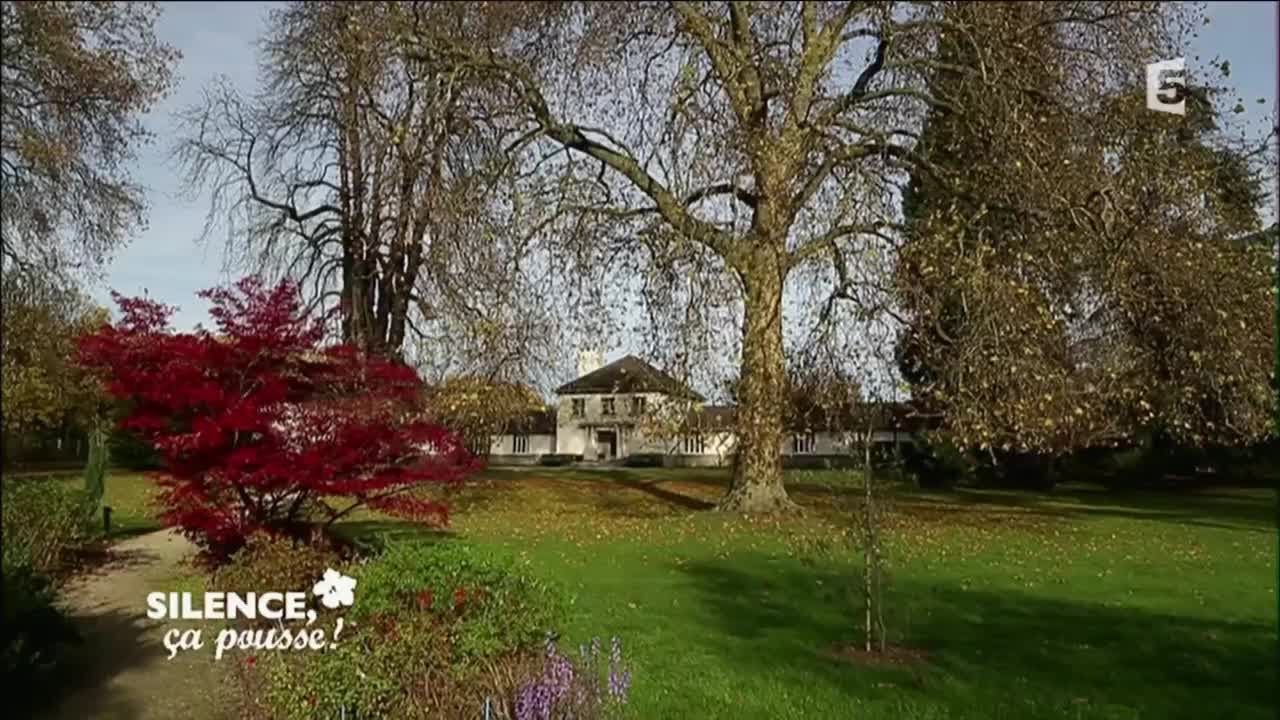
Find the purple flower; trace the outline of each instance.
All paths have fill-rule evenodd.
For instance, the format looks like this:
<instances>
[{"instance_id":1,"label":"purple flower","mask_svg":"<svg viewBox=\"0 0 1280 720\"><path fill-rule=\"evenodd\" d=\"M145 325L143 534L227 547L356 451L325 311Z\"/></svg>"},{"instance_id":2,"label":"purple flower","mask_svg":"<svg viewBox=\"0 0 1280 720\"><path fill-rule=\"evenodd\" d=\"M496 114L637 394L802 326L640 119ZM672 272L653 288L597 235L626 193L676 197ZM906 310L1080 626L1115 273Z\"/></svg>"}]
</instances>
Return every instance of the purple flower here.
<instances>
[{"instance_id":1,"label":"purple flower","mask_svg":"<svg viewBox=\"0 0 1280 720\"><path fill-rule=\"evenodd\" d=\"M608 679L608 687L610 696L622 703L626 702L628 689L629 690L631 675L629 671L622 671L620 672L611 670Z\"/></svg>"},{"instance_id":2,"label":"purple flower","mask_svg":"<svg viewBox=\"0 0 1280 720\"><path fill-rule=\"evenodd\" d=\"M574 668L568 659L557 654L550 657L544 675L543 682L549 688L553 698L553 702L558 702L567 696L574 679Z\"/></svg>"},{"instance_id":3,"label":"purple flower","mask_svg":"<svg viewBox=\"0 0 1280 720\"><path fill-rule=\"evenodd\" d=\"M536 682L525 686L518 693L515 710L516 720L550 720L552 705L550 693L546 687L540 683Z\"/></svg>"},{"instance_id":4,"label":"purple flower","mask_svg":"<svg viewBox=\"0 0 1280 720\"><path fill-rule=\"evenodd\" d=\"M569 657L560 653L552 636L548 636L542 673L538 679L524 686L517 692L515 707L515 720L550 720L557 711L573 708L574 715L585 706L601 706L606 700L603 692L608 691L608 700L622 704L626 702L631 680L631 673L622 667L621 641L615 637L611 641L608 668L603 688L598 663L601 646L599 639L595 637L589 645L580 646L581 665L576 667Z\"/></svg>"},{"instance_id":5,"label":"purple flower","mask_svg":"<svg viewBox=\"0 0 1280 720\"><path fill-rule=\"evenodd\" d=\"M611 664L615 664L621 662L621 644L619 639L616 636L611 639L610 662Z\"/></svg>"},{"instance_id":6,"label":"purple flower","mask_svg":"<svg viewBox=\"0 0 1280 720\"><path fill-rule=\"evenodd\" d=\"M631 677L630 672L622 669L622 654L620 641L616 636L611 639L608 680L608 690L611 697L621 703L625 703L630 684Z\"/></svg>"}]
</instances>

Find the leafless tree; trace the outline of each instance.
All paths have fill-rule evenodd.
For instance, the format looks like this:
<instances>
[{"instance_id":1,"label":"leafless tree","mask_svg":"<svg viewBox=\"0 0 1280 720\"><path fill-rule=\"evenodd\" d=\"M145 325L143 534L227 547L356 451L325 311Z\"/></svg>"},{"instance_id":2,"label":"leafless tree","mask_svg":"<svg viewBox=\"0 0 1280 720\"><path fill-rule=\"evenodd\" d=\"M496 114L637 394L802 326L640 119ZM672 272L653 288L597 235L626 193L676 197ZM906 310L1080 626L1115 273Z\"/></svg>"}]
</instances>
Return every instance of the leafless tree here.
<instances>
[{"instance_id":1,"label":"leafless tree","mask_svg":"<svg viewBox=\"0 0 1280 720\"><path fill-rule=\"evenodd\" d=\"M185 113L185 130L177 149L192 187L211 187L213 199L207 232L227 224L230 256L256 270L286 275L302 283L315 308L338 311L341 337L371 352L411 357L429 366L518 380L529 353L555 342L554 317L540 307L549 263L536 242L557 211L502 150L513 127L507 112L469 82L467 71L409 57L401 39L437 23L449 6L422 2L399 3L294 2L272 13L261 43L262 92L249 99L223 82L209 88L204 103Z\"/></svg>"}]
</instances>

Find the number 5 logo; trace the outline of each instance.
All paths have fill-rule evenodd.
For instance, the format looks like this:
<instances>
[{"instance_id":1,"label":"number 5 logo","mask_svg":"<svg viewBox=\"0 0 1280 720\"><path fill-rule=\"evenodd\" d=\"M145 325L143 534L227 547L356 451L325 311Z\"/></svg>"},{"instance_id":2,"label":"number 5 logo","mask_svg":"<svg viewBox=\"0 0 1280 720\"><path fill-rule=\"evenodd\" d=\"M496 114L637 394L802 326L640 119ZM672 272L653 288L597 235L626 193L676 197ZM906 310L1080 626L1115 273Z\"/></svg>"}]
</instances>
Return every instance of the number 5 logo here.
<instances>
[{"instance_id":1,"label":"number 5 logo","mask_svg":"<svg viewBox=\"0 0 1280 720\"><path fill-rule=\"evenodd\" d=\"M1185 58L1176 58L1146 65L1146 107L1151 110L1185 116L1185 99L1179 99L1180 94L1178 88L1185 87L1185 79L1183 75L1185 68Z\"/></svg>"}]
</instances>

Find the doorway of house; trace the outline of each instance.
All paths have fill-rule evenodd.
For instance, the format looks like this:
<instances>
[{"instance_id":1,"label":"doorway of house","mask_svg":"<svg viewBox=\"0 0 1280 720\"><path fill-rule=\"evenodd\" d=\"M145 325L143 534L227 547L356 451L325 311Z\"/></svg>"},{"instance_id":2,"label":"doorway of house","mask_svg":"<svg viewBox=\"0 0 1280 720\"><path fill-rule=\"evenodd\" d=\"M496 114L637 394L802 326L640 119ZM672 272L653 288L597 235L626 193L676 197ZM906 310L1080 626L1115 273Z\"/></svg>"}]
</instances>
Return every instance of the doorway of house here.
<instances>
[{"instance_id":1,"label":"doorway of house","mask_svg":"<svg viewBox=\"0 0 1280 720\"><path fill-rule=\"evenodd\" d=\"M616 431L610 430L598 430L596 433L596 439L597 455L599 460L614 459L617 457L617 435Z\"/></svg>"}]
</instances>

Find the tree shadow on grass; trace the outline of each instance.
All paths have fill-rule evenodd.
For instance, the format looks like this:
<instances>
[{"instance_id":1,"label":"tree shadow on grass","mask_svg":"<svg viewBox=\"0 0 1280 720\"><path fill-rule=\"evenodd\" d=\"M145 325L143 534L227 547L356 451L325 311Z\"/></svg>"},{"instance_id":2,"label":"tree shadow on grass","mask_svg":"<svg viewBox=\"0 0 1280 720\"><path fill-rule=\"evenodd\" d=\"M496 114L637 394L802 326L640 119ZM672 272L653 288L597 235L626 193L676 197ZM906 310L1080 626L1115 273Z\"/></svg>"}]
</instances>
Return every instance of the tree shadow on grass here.
<instances>
[{"instance_id":1,"label":"tree shadow on grass","mask_svg":"<svg viewBox=\"0 0 1280 720\"><path fill-rule=\"evenodd\" d=\"M643 491L682 509L705 510L713 508L716 501L729 489L730 471L726 469L699 469L695 472L675 469L660 469L642 477L621 476L609 478L612 483ZM788 469L784 475L784 487L790 498L803 508L821 515L834 513L839 517L857 505L864 491L861 473L847 470L810 470ZM880 491L896 491L897 484L884 483Z\"/></svg>"},{"instance_id":2,"label":"tree shadow on grass","mask_svg":"<svg viewBox=\"0 0 1280 720\"><path fill-rule=\"evenodd\" d=\"M560 470L549 476L559 481L577 482L608 494L613 488L620 487L643 493L659 501L671 509L701 511L715 508L715 500L729 488L730 472L727 468L666 468L644 469L619 468L606 471L583 469ZM785 483L788 493L802 505L828 506L847 497L854 497L861 492L860 486L848 479L860 477L846 472L824 471L789 471ZM626 502L605 502L605 509L612 510L624 507Z\"/></svg>"},{"instance_id":3,"label":"tree shadow on grass","mask_svg":"<svg viewBox=\"0 0 1280 720\"><path fill-rule=\"evenodd\" d=\"M467 510L482 509L507 493L522 495L522 500L536 498L535 502L562 508L578 508L615 517L648 518L692 510L704 510L713 507L709 492L704 494L700 485L685 484L685 476L669 471L619 468L606 471L552 468L520 473L519 477L499 479L484 478L485 485L479 485L478 502L458 506Z\"/></svg>"},{"instance_id":4,"label":"tree shadow on grass","mask_svg":"<svg viewBox=\"0 0 1280 720\"><path fill-rule=\"evenodd\" d=\"M707 510L714 507L714 503L670 489L661 486L662 480L650 480L644 481L628 477L617 479L616 484L626 488L644 493L675 508L690 510Z\"/></svg>"},{"instance_id":5,"label":"tree shadow on grass","mask_svg":"<svg viewBox=\"0 0 1280 720\"><path fill-rule=\"evenodd\" d=\"M902 505L909 507L915 505L965 512L976 506L1003 507L1054 517L1110 517L1254 532L1275 532L1277 525L1277 495L1273 492L1254 490L1245 491L1167 492L1132 490L1110 490L1092 486L1077 485L1061 487L1050 493L1024 492L965 488L948 491L912 492L902 495Z\"/></svg>"},{"instance_id":6,"label":"tree shadow on grass","mask_svg":"<svg viewBox=\"0 0 1280 720\"><path fill-rule=\"evenodd\" d=\"M925 651L931 656L926 669L859 669L822 655L834 643L859 641L861 624L860 605L854 593L856 569L842 576L800 564L756 563L737 560L689 563L680 568L695 582L708 632L704 637L722 656L722 662L765 677L785 672L833 686L863 700L930 706L950 718L1266 718L1273 717L1277 686L1276 627L1160 613L1141 608L1094 604L1022 593L903 582L891 586L886 617L891 642Z\"/></svg>"},{"instance_id":7,"label":"tree shadow on grass","mask_svg":"<svg viewBox=\"0 0 1280 720\"><path fill-rule=\"evenodd\" d=\"M1053 518L1091 516L1157 521L1181 525L1275 533L1279 513L1277 492L1254 488L1248 489L1216 488L1193 491L1173 491L1113 489L1081 483L1066 483L1049 492L971 488L923 491L899 482L881 488L895 504L906 510L916 508L934 511L965 513L979 507L1016 510ZM728 487L729 473L723 468L675 469L671 468L598 470L547 468L546 476L561 480L619 486L643 492L677 509L704 510L714 506L706 494L723 492ZM788 470L784 481L787 491L799 504L819 510L856 503L863 491L860 473L853 471ZM533 478L536 473L522 472L511 480Z\"/></svg>"}]
</instances>

